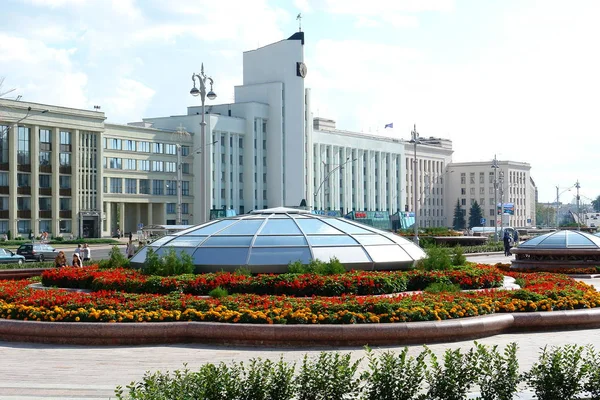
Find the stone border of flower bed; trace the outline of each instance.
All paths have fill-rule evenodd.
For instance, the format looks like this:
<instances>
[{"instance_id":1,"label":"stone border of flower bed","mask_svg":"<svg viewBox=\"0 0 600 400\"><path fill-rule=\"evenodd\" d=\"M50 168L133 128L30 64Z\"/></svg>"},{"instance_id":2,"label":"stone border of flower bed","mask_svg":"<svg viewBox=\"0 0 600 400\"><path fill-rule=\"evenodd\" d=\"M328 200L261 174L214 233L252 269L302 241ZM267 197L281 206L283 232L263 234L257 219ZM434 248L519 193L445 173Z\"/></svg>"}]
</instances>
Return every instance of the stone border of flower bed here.
<instances>
[{"instance_id":1,"label":"stone border of flower bed","mask_svg":"<svg viewBox=\"0 0 600 400\"><path fill-rule=\"evenodd\" d=\"M26 342L85 345L126 345L176 343L198 343L239 344L257 346L346 346L418 344L467 340L518 331L534 331L600 328L600 309L584 309L563 311L498 314L441 321L353 325L266 325L201 322L118 323L39 322L35 321L0 320L0 340Z\"/></svg>"}]
</instances>

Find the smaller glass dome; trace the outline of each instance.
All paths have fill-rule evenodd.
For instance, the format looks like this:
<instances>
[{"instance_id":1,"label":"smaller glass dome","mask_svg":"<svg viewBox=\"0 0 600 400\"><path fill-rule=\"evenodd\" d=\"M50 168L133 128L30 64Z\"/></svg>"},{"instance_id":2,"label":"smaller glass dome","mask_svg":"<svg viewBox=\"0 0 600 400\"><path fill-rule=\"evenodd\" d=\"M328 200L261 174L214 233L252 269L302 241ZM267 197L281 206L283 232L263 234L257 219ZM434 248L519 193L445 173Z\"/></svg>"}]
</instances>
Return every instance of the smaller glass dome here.
<instances>
[{"instance_id":1,"label":"smaller glass dome","mask_svg":"<svg viewBox=\"0 0 600 400\"><path fill-rule=\"evenodd\" d=\"M595 249L600 248L600 237L585 232L566 230L561 230L538 236L519 244L518 248L556 249Z\"/></svg>"}]
</instances>

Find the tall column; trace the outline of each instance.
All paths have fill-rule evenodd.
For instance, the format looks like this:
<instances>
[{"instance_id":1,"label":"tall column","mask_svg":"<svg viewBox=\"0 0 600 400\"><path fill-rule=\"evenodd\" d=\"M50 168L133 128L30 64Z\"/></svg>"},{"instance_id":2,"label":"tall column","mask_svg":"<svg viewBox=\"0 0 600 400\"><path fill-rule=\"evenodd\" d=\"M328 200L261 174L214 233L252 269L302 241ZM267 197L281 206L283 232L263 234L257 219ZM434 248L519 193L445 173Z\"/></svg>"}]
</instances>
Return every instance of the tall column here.
<instances>
[{"instance_id":1,"label":"tall column","mask_svg":"<svg viewBox=\"0 0 600 400\"><path fill-rule=\"evenodd\" d=\"M110 202L106 202L105 205L106 212L105 216L106 220L106 229L108 236L112 237L113 232L112 219L112 203Z\"/></svg>"},{"instance_id":2,"label":"tall column","mask_svg":"<svg viewBox=\"0 0 600 400\"><path fill-rule=\"evenodd\" d=\"M17 186L17 169L18 171L17 162L18 134L18 125L14 123L10 128L8 133L9 137L9 193L9 198L8 202L9 210L9 224L8 228L11 232L13 237L18 236L17 227Z\"/></svg>"},{"instance_id":3,"label":"tall column","mask_svg":"<svg viewBox=\"0 0 600 400\"><path fill-rule=\"evenodd\" d=\"M119 211L119 220L118 222L120 230L123 235L125 234L125 204L124 202L120 202L118 203Z\"/></svg>"},{"instance_id":4,"label":"tall column","mask_svg":"<svg viewBox=\"0 0 600 400\"><path fill-rule=\"evenodd\" d=\"M71 193L71 197L72 223L71 221L73 235L77 237L82 237L82 235L79 218L80 206L80 188L81 186L80 181L83 175L85 180L85 176L89 175L88 173L80 174L80 155L79 151L80 147L80 131L75 129L72 133L71 168L71 178L72 182ZM86 151L85 155L89 156Z\"/></svg>"},{"instance_id":5,"label":"tall column","mask_svg":"<svg viewBox=\"0 0 600 400\"><path fill-rule=\"evenodd\" d=\"M232 187L232 170L232 166L230 160L232 154L231 149L232 149L231 142L232 141L230 132L226 132L225 135L225 204L222 204L227 208L232 206L232 202L233 200L231 195ZM262 180L262 174L260 178Z\"/></svg>"},{"instance_id":6,"label":"tall column","mask_svg":"<svg viewBox=\"0 0 600 400\"><path fill-rule=\"evenodd\" d=\"M59 128L54 128L52 131L52 149L51 158L52 174L51 178L52 194L52 223L51 227L53 236L59 236L60 232L59 226L60 216L60 186L59 173L60 163L59 159L60 151L60 132Z\"/></svg>"},{"instance_id":7,"label":"tall column","mask_svg":"<svg viewBox=\"0 0 600 400\"><path fill-rule=\"evenodd\" d=\"M309 200L311 200L311 205L315 210L315 208L319 209L321 208L319 198L318 199L319 193L315 197L314 194L318 188L322 180L321 171L321 157L320 144L316 144L316 150L314 156L314 162L312 167L314 172L315 180L312 184L313 184L313 198Z\"/></svg>"},{"instance_id":8,"label":"tall column","mask_svg":"<svg viewBox=\"0 0 600 400\"><path fill-rule=\"evenodd\" d=\"M31 228L35 236L40 235L39 226L39 155L40 151L39 140L39 126L35 125L31 137L31 224Z\"/></svg>"},{"instance_id":9,"label":"tall column","mask_svg":"<svg viewBox=\"0 0 600 400\"><path fill-rule=\"evenodd\" d=\"M147 225L152 225L153 223L153 203L147 203Z\"/></svg>"},{"instance_id":10,"label":"tall column","mask_svg":"<svg viewBox=\"0 0 600 400\"><path fill-rule=\"evenodd\" d=\"M141 215L141 205L140 203L136 203L135 206L135 217L136 231L138 228L138 226L141 222L142 224Z\"/></svg>"}]
</instances>

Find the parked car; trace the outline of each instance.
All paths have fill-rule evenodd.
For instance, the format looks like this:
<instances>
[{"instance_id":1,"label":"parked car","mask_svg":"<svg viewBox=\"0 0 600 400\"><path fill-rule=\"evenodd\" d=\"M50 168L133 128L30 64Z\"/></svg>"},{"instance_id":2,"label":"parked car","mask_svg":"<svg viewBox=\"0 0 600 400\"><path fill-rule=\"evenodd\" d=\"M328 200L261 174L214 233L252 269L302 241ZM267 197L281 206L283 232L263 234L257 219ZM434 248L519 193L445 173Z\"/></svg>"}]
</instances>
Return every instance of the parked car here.
<instances>
[{"instance_id":1,"label":"parked car","mask_svg":"<svg viewBox=\"0 0 600 400\"><path fill-rule=\"evenodd\" d=\"M21 255L16 254L10 250L0 248L0 263L14 263L21 264L25 262L25 257Z\"/></svg>"},{"instance_id":2,"label":"parked car","mask_svg":"<svg viewBox=\"0 0 600 400\"><path fill-rule=\"evenodd\" d=\"M17 254L24 256L26 260L35 260L41 262L45 260L54 260L58 253L56 249L51 246L47 244L37 243L27 243L21 245L17 250Z\"/></svg>"}]
</instances>

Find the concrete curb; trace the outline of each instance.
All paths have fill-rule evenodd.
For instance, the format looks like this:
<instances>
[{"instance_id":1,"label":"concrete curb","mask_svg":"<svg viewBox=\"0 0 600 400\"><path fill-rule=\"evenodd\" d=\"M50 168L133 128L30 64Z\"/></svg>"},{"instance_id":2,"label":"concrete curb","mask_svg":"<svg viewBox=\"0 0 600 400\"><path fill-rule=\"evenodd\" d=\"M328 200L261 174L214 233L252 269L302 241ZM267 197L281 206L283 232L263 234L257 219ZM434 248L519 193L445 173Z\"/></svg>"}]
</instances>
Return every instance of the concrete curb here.
<instances>
[{"instance_id":1,"label":"concrete curb","mask_svg":"<svg viewBox=\"0 0 600 400\"><path fill-rule=\"evenodd\" d=\"M441 321L348 325L273 325L202 322L105 323L45 322L10 320L0 320L0 340L26 342L83 345L126 345L172 343L201 343L240 344L256 346L347 346L416 344L470 340L509 332L586 329L600 327L600 308L564 311L497 314Z\"/></svg>"}]
</instances>

